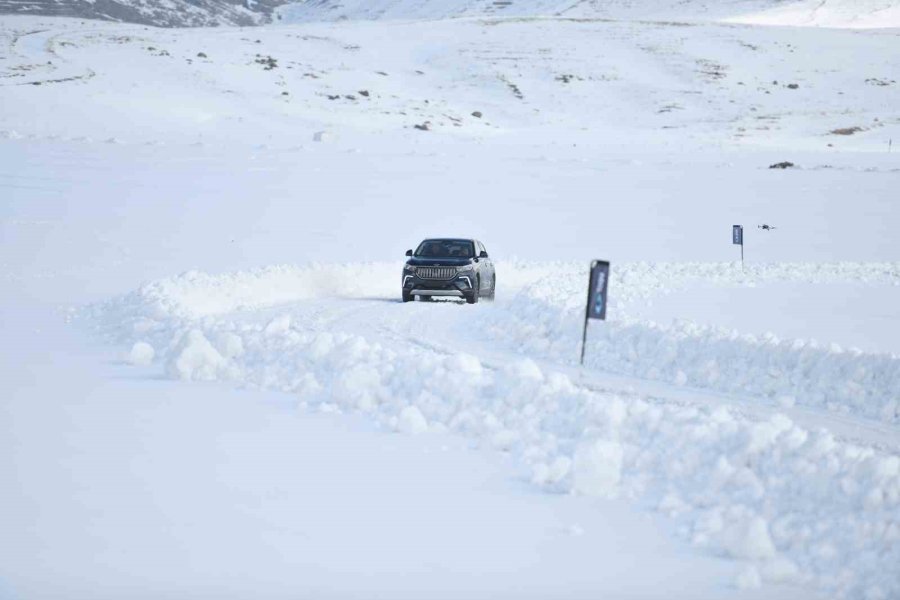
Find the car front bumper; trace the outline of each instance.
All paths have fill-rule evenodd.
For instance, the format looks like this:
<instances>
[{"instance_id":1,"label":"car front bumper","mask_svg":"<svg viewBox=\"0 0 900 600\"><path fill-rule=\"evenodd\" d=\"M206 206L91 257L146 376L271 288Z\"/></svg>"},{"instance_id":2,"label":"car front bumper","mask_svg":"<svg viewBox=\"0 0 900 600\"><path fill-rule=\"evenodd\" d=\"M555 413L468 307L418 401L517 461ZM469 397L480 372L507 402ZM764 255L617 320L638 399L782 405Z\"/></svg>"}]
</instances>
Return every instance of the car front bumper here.
<instances>
[{"instance_id":1,"label":"car front bumper","mask_svg":"<svg viewBox=\"0 0 900 600\"><path fill-rule=\"evenodd\" d=\"M474 292L474 276L471 272L458 274L453 279L443 280L426 279L418 277L415 273L404 272L402 278L402 289L405 294L424 296L449 296L464 297Z\"/></svg>"}]
</instances>

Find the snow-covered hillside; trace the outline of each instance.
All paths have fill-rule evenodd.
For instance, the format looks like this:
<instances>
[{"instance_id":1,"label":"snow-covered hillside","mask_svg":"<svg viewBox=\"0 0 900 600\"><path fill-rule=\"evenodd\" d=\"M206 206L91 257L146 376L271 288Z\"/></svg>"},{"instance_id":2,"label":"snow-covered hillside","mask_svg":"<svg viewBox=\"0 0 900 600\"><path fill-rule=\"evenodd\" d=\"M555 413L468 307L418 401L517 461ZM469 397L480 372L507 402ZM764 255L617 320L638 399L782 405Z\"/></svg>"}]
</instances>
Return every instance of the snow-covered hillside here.
<instances>
[{"instance_id":1,"label":"snow-covered hillside","mask_svg":"<svg viewBox=\"0 0 900 600\"><path fill-rule=\"evenodd\" d=\"M279 19L286 21L307 21L377 19L442 19L456 17L553 17L585 19L670 20L694 22L722 21L775 25L868 28L900 27L900 3L893 0L741 0L724 2L717 0L653 0L638 2L623 0L323 0L303 0L285 4L276 11Z\"/></svg>"},{"instance_id":2,"label":"snow-covered hillside","mask_svg":"<svg viewBox=\"0 0 900 600\"><path fill-rule=\"evenodd\" d=\"M0 363L0 598L318 597L667 598L896 598L900 583L900 204L900 37L897 30L768 27L720 20L865 27L893 17L879 5L738 3L584 3L568 6L508 3L306 3L281 10L280 26L181 30L43 17L0 17L0 318L6 336ZM498 264L496 303L399 303L402 253L428 235L480 237ZM609 321L589 325L585 367L578 366L587 264L593 258L611 259ZM746 226L745 266L729 236L735 223Z\"/></svg>"},{"instance_id":3,"label":"snow-covered hillside","mask_svg":"<svg viewBox=\"0 0 900 600\"><path fill-rule=\"evenodd\" d=\"M166 27L237 25L256 25L271 22L315 22L345 20L380 20L441 19L467 17L611 19L703 22L718 21L774 25L867 28L900 27L900 3L894 0L741 0L726 2L711 0L651 0L640 2L617 0L304 0L296 1L262 0L0 0L0 14L63 16L137 23Z\"/></svg>"},{"instance_id":4,"label":"snow-covered hillside","mask_svg":"<svg viewBox=\"0 0 900 600\"><path fill-rule=\"evenodd\" d=\"M0 34L5 51L0 61L5 109L0 114L0 136L41 140L50 137L82 142L116 140L130 144L254 142L284 149L309 145L317 131L327 130L332 137L352 132L351 145L362 144L357 132L375 133L375 145L387 134L402 134L420 143L435 135L512 144L512 139L561 149L536 159L580 159L590 168L605 168L593 159L599 151L623 158L622 149L650 149L657 154L690 148L698 162L716 160L719 148L755 148L767 151L756 160L759 168L788 159L804 170L847 169L841 150L864 150L886 160L890 139L900 139L900 89L895 35L832 31L650 23L490 20L408 23L357 23L200 31L150 30L140 27L9 18ZM794 153L808 150L824 153L806 158ZM72 118L72 103L86 108ZM609 170L628 168L627 161ZM823 46L835 49L823 57Z\"/></svg>"},{"instance_id":5,"label":"snow-covered hillside","mask_svg":"<svg viewBox=\"0 0 900 600\"><path fill-rule=\"evenodd\" d=\"M56 16L135 23L163 27L189 27L235 25L256 25L270 21L273 8L281 2L262 0L243 1L239 0L0 0L0 14L10 14Z\"/></svg>"}]
</instances>

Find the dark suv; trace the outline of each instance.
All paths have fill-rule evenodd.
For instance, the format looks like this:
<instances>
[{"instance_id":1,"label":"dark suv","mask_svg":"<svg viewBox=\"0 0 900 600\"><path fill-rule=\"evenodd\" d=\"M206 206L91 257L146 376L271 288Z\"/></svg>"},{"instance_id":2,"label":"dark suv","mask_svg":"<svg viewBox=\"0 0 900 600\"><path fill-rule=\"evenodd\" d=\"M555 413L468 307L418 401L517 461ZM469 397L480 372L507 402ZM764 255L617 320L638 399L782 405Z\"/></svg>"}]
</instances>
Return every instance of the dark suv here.
<instances>
[{"instance_id":1,"label":"dark suv","mask_svg":"<svg viewBox=\"0 0 900 600\"><path fill-rule=\"evenodd\" d=\"M480 241L472 239L436 238L424 240L415 251L407 250L406 254L409 258L403 269L402 278L402 300L409 303L416 295L421 300L430 300L436 296L449 296L464 297L469 304L477 303L480 298L493 300L496 286L496 277L494 267L484 246Z\"/></svg>"}]
</instances>

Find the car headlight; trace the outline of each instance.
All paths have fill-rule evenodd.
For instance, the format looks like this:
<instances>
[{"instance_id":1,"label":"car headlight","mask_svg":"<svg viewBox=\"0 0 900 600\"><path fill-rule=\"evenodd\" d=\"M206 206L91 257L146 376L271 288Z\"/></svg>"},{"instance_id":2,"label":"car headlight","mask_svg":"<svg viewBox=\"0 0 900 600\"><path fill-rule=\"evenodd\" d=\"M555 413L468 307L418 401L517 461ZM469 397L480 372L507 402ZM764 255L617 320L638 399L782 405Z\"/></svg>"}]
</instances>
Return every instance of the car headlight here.
<instances>
[{"instance_id":1,"label":"car headlight","mask_svg":"<svg viewBox=\"0 0 900 600\"><path fill-rule=\"evenodd\" d=\"M404 266L404 271L415 273L416 269L417 268L413 265L408 265L408 264Z\"/></svg>"},{"instance_id":2,"label":"car headlight","mask_svg":"<svg viewBox=\"0 0 900 600\"><path fill-rule=\"evenodd\" d=\"M474 270L472 265L465 265L467 266L457 267L457 273L459 274L463 274L470 273Z\"/></svg>"}]
</instances>

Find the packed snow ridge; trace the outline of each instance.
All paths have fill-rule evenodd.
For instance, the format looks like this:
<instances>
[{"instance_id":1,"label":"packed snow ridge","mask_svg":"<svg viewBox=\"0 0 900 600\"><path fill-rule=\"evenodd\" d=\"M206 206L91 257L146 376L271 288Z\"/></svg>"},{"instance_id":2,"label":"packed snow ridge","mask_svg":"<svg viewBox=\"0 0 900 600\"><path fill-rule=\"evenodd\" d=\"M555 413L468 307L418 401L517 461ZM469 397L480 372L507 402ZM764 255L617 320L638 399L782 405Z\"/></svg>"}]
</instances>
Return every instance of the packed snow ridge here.
<instances>
[{"instance_id":1,"label":"packed snow ridge","mask_svg":"<svg viewBox=\"0 0 900 600\"><path fill-rule=\"evenodd\" d=\"M661 264L635 263L618 266L610 280L616 291L611 302L610 321L595 329L588 344L587 365L607 372L745 396L770 398L786 406L812 407L894 424L900 423L900 357L798 339L780 339L772 333L759 336L683 321L665 325L630 317L630 305L703 281L725 286L752 285L775 281L818 283L843 282L900 284L900 265L893 263L788 264L753 266L743 273L731 264ZM383 264L298 267L282 266L218 276L195 272L153 282L104 309L118 316L112 324L132 323L137 333L156 327L158 319L187 321L249 309L257 309L329 295L352 297L395 296L396 265ZM509 263L503 272L504 280L520 290L513 300L479 316L492 342L542 360L575 364L583 316L584 265ZM553 272L554 286L528 282Z\"/></svg>"},{"instance_id":2,"label":"packed snow ridge","mask_svg":"<svg viewBox=\"0 0 900 600\"><path fill-rule=\"evenodd\" d=\"M491 306L461 307L448 303L406 305L382 300L395 292L396 264L278 267L224 275L190 273L148 284L131 294L87 309L89 321L130 348L132 362L159 364L172 379L218 381L290 392L302 409L363 413L381 425L409 434L451 430L511 454L529 473L533 484L550 492L630 498L675 518L680 534L699 548L747 563L735 585L751 588L765 582L812 584L838 597L891 598L900 594L895 565L900 564L900 458L896 450L851 443L825 430L808 430L781 413L755 419L730 406L698 406L635 393L594 390L551 361L579 332L577 297L583 294L584 266L508 263L501 272L516 294ZM677 368L692 385L715 387L745 367L752 373L741 381L755 393L792 393L800 404L835 406L841 411L896 422L899 358L858 353L845 353L765 340L749 340L687 329L673 332L626 320L630 304L702 277L729 286L780 278L898 283L900 264L883 264L777 265L756 267L741 275L734 265L621 265L614 281L623 299L611 307L609 330L592 343L593 367L640 370L657 363L659 372L640 375L668 377ZM498 323L493 340L466 340L466 345L420 343L421 337L404 333L410 319L435 329L470 308ZM351 280L359 288L337 290L364 303L364 317L357 323L352 303L336 311L332 283ZM540 292L532 279L549 268L564 274L565 283L555 292ZM527 358L508 351L499 360L476 356L480 349L508 343L524 346ZM865 402L828 372L868 372L856 381ZM719 378L711 377L713 356ZM753 388L753 375L766 379Z\"/></svg>"}]
</instances>

